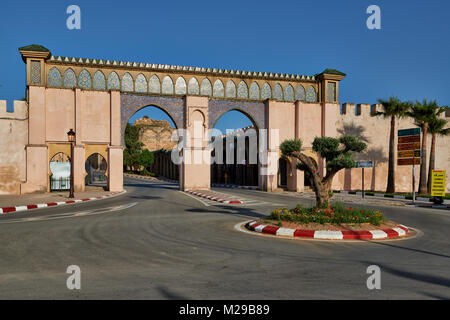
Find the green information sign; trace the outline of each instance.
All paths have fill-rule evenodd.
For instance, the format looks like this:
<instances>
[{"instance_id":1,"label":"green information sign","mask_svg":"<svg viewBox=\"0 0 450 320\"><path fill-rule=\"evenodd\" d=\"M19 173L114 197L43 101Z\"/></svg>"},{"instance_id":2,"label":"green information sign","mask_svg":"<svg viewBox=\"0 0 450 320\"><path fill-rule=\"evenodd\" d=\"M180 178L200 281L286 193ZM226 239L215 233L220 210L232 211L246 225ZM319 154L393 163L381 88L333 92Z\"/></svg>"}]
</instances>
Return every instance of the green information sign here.
<instances>
[{"instance_id":1,"label":"green information sign","mask_svg":"<svg viewBox=\"0 0 450 320\"><path fill-rule=\"evenodd\" d=\"M412 129L408 129L398 130L398 135L399 137L406 136L411 136L420 135L421 132L420 128L410 128Z\"/></svg>"}]
</instances>

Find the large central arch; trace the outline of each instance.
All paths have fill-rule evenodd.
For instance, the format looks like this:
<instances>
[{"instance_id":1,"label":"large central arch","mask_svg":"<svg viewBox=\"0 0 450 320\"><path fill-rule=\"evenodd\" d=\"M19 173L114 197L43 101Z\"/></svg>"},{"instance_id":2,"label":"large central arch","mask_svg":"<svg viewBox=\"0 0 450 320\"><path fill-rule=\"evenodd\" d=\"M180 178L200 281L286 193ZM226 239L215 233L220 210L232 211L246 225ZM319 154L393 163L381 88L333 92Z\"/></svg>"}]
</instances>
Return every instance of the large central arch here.
<instances>
[{"instance_id":1,"label":"large central arch","mask_svg":"<svg viewBox=\"0 0 450 320\"><path fill-rule=\"evenodd\" d=\"M127 94L121 93L121 137L122 145L124 145L124 134L126 125L132 115L141 109L148 106L154 106L165 111L174 123L177 129L184 128L184 120L185 116L184 113L185 99L180 97L173 97L157 96L145 95Z\"/></svg>"}]
</instances>

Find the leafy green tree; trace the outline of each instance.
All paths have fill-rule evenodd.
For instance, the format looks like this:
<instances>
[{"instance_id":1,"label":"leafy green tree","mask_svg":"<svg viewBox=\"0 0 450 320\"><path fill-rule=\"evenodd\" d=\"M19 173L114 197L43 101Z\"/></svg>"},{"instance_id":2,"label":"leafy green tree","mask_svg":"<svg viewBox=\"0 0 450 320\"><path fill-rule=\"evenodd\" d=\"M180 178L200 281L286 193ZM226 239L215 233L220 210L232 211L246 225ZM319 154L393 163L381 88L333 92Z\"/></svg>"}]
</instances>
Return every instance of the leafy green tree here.
<instances>
[{"instance_id":1,"label":"leafy green tree","mask_svg":"<svg viewBox=\"0 0 450 320\"><path fill-rule=\"evenodd\" d=\"M154 154L147 149L144 149L140 154L138 160L138 164L148 169L153 165L154 161Z\"/></svg>"},{"instance_id":2,"label":"leafy green tree","mask_svg":"<svg viewBox=\"0 0 450 320\"><path fill-rule=\"evenodd\" d=\"M378 101L382 106L383 111L378 111L375 115L384 117L385 118L390 118L391 121L390 126L389 150L388 165L388 178L386 192L389 193L395 193L395 147L394 149L395 141L396 119L407 117L407 113L411 106L411 103L405 102L400 101L397 97L390 97L389 100L378 99Z\"/></svg>"},{"instance_id":3,"label":"leafy green tree","mask_svg":"<svg viewBox=\"0 0 450 320\"><path fill-rule=\"evenodd\" d=\"M139 127L127 123L125 130L124 140L125 142L125 149L123 153L124 157L124 165L134 168L139 162L139 157L142 151L141 149L143 145L143 143L139 141Z\"/></svg>"},{"instance_id":4,"label":"leafy green tree","mask_svg":"<svg viewBox=\"0 0 450 320\"><path fill-rule=\"evenodd\" d=\"M408 116L414 119L415 125L421 128L422 133L421 156L420 172L419 185L419 194L427 194L427 169L426 165L427 149L427 145L428 125L436 118L436 114L439 108L438 104L435 100L430 102L425 99L421 102L416 101L411 107L410 111L406 112Z\"/></svg>"},{"instance_id":5,"label":"leafy green tree","mask_svg":"<svg viewBox=\"0 0 450 320\"><path fill-rule=\"evenodd\" d=\"M309 173L311 184L315 192L316 198L316 208L330 207L330 197L332 181L337 172L345 168L347 169L355 167L356 164L353 158L353 152L361 152L365 150L368 145L356 137L348 135L344 135L339 138L323 137L316 137L313 142L312 147L313 151L320 155L321 157L326 159L326 173L324 177L321 177L318 165L314 158L301 152L302 145L302 141L298 139L291 139L285 141L279 146L284 157L293 157L297 159L297 168L305 170Z\"/></svg>"},{"instance_id":6,"label":"leafy green tree","mask_svg":"<svg viewBox=\"0 0 450 320\"><path fill-rule=\"evenodd\" d=\"M430 156L428 175L427 190L428 193L431 193L431 183L432 171L435 170L436 141L438 136L446 136L450 134L450 128L446 128L448 121L445 119L439 116L446 111L448 107L441 107L437 109L435 114L435 118L430 121L428 125L428 131L432 136Z\"/></svg>"}]
</instances>

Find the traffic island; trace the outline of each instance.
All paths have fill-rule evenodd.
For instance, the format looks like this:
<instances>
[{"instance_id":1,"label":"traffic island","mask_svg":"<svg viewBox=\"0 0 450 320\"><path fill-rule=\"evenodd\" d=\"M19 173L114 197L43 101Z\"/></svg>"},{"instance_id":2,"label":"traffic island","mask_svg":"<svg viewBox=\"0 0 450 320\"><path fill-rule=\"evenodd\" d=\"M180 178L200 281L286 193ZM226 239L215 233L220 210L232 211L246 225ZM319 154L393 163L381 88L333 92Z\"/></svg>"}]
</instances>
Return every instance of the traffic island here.
<instances>
[{"instance_id":1,"label":"traffic island","mask_svg":"<svg viewBox=\"0 0 450 320\"><path fill-rule=\"evenodd\" d=\"M410 229L403 225L385 219L383 215L380 211L376 210L346 207L341 203L336 203L328 208L321 209L313 208L304 208L300 205L293 209L289 210L285 207L278 209L272 211L271 215L267 218L251 221L246 224L246 228L251 231L279 236L307 238L327 240L376 240L402 238L411 235Z\"/></svg>"}]
</instances>

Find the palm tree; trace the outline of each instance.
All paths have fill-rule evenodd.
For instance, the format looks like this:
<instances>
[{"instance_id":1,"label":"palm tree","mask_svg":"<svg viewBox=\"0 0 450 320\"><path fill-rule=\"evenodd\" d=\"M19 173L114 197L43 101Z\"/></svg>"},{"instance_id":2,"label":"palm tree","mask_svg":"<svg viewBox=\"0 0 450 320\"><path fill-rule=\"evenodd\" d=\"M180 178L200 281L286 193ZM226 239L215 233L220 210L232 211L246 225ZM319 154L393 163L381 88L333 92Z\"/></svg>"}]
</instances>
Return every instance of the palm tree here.
<instances>
[{"instance_id":1,"label":"palm tree","mask_svg":"<svg viewBox=\"0 0 450 320\"><path fill-rule=\"evenodd\" d=\"M375 115L384 117L385 118L390 118L391 122L390 134L389 145L389 163L387 187L386 192L389 193L395 193L395 151L394 147L395 141L395 129L396 119L405 117L407 115L407 111L410 109L411 105L410 103L401 101L396 97L390 97L389 100L378 99L378 101L382 106L383 110L375 113Z\"/></svg>"},{"instance_id":2,"label":"palm tree","mask_svg":"<svg viewBox=\"0 0 450 320\"><path fill-rule=\"evenodd\" d=\"M428 173L427 192L431 194L431 182L432 172L435 168L435 158L436 140L438 136L445 136L450 134L450 128L445 128L449 122L445 119L439 116L446 111L448 107L440 107L437 111L434 118L428 125L428 131L432 136L429 167Z\"/></svg>"},{"instance_id":3,"label":"palm tree","mask_svg":"<svg viewBox=\"0 0 450 320\"><path fill-rule=\"evenodd\" d=\"M419 190L419 194L427 194L427 170L426 166L427 154L427 144L428 124L433 121L434 118L439 107L436 100L429 102L425 99L421 102L416 102L407 113L408 116L414 119L414 124L422 129L421 161L420 167Z\"/></svg>"}]
</instances>

